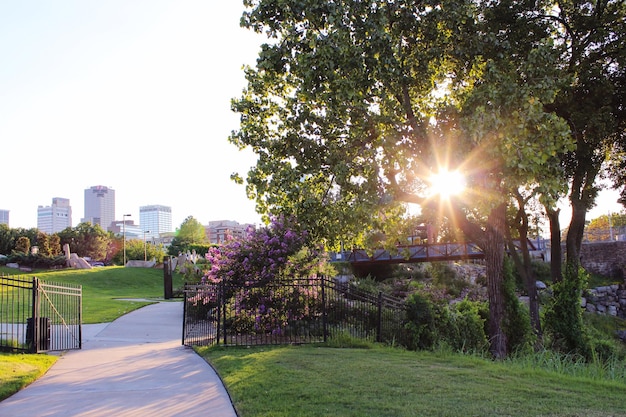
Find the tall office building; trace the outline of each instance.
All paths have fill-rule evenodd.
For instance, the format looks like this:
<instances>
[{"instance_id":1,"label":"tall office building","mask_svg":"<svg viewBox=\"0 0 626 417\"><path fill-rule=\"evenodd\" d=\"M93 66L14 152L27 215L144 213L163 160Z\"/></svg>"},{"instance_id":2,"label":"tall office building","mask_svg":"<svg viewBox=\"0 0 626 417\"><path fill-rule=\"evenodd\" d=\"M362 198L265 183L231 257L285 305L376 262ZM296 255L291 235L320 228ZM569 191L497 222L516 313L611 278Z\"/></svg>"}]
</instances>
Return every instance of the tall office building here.
<instances>
[{"instance_id":1,"label":"tall office building","mask_svg":"<svg viewBox=\"0 0 626 417\"><path fill-rule=\"evenodd\" d=\"M142 231L146 233L146 238L159 238L160 234L172 232L172 216L171 207L159 205L149 205L140 207L140 224Z\"/></svg>"},{"instance_id":2,"label":"tall office building","mask_svg":"<svg viewBox=\"0 0 626 417\"><path fill-rule=\"evenodd\" d=\"M56 197L52 199L52 206L39 206L37 213L37 227L39 231L51 234L59 232L67 228L72 226L72 213L69 199Z\"/></svg>"},{"instance_id":3,"label":"tall office building","mask_svg":"<svg viewBox=\"0 0 626 417\"><path fill-rule=\"evenodd\" d=\"M4 224L9 225L9 210L4 210L0 209L0 224Z\"/></svg>"},{"instance_id":4,"label":"tall office building","mask_svg":"<svg viewBox=\"0 0 626 417\"><path fill-rule=\"evenodd\" d=\"M115 220L115 191L111 188L99 185L84 190L84 217L80 222L89 222L93 225L99 224L103 230L108 231Z\"/></svg>"}]
</instances>

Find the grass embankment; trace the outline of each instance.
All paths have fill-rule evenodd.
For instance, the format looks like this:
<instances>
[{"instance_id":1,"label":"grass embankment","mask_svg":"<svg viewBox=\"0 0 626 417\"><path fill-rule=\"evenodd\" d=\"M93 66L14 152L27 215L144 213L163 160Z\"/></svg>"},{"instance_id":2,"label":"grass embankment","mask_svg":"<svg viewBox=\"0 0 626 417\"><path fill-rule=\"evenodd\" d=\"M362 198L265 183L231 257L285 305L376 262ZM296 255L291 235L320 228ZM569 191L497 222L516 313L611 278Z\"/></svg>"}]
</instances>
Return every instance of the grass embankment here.
<instances>
[{"instance_id":1,"label":"grass embankment","mask_svg":"<svg viewBox=\"0 0 626 417\"><path fill-rule=\"evenodd\" d=\"M22 272L0 266L0 273L27 278L35 276L44 281L77 285L82 285L83 301L83 323L88 324L110 322L127 313L158 300L162 300L164 296L163 270L157 269L113 267L96 268L88 270L66 270ZM56 360L57 356L20 354L0 354L0 400L6 398L32 382L45 373ZM178 273L173 275L173 289L181 288L184 280ZM137 299L153 300L155 301L132 301Z\"/></svg>"},{"instance_id":2,"label":"grass embankment","mask_svg":"<svg viewBox=\"0 0 626 417\"><path fill-rule=\"evenodd\" d=\"M163 269L141 268L104 267L85 270L71 270L37 271L25 273L7 268L0 268L0 272L12 275L17 275L27 278L35 276L44 281L77 285L82 285L83 301L83 323L88 324L110 322L127 313L153 302L154 301L135 301L139 300L162 300L164 296ZM174 274L173 279L173 289L180 288L183 284L182 275Z\"/></svg>"},{"instance_id":3,"label":"grass embankment","mask_svg":"<svg viewBox=\"0 0 626 417\"><path fill-rule=\"evenodd\" d=\"M0 401L8 397L34 381L46 372L58 358L56 356L42 355L16 354L0 353Z\"/></svg>"},{"instance_id":4,"label":"grass embankment","mask_svg":"<svg viewBox=\"0 0 626 417\"><path fill-rule=\"evenodd\" d=\"M497 362L470 356L406 351L388 348L356 349L342 349L308 346L233 348L200 348L199 353L216 368L227 388L241 417L272 416L359 416L596 416L626 416L624 397L626 386L623 382L599 380L553 372L513 361Z\"/></svg>"}]
</instances>

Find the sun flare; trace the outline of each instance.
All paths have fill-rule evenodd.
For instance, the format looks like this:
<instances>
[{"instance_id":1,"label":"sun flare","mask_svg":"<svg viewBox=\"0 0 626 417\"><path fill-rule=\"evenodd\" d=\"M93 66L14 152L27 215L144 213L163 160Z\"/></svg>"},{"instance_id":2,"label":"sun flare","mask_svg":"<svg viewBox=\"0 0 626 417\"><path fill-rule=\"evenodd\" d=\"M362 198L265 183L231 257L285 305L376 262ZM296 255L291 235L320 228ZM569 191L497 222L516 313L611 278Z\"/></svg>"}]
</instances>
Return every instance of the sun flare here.
<instances>
[{"instance_id":1,"label":"sun flare","mask_svg":"<svg viewBox=\"0 0 626 417\"><path fill-rule=\"evenodd\" d=\"M462 193L465 188L465 177L458 171L450 171L443 169L438 172L433 174L430 178L431 195L438 195L445 199Z\"/></svg>"}]
</instances>

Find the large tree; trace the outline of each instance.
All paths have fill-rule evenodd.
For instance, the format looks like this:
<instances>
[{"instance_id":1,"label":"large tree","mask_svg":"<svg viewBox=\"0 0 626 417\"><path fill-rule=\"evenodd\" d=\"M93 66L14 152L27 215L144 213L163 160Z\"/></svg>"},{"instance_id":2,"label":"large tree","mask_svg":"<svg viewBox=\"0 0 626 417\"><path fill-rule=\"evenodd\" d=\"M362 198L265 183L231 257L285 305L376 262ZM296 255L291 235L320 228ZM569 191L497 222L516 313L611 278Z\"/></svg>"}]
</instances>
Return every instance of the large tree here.
<instances>
[{"instance_id":1,"label":"large tree","mask_svg":"<svg viewBox=\"0 0 626 417\"><path fill-rule=\"evenodd\" d=\"M249 8L242 21L244 26L268 33L270 41L262 47L256 68L246 68L248 86L241 98L233 102L233 109L241 114L241 127L230 138L239 147L251 147L260 157L246 177L249 196L256 199L259 211L295 215L314 237L333 245L340 241L355 243L367 230L383 229L404 214L405 202L414 202L444 214L485 251L488 275L491 350L497 358L507 354L507 341L503 326L504 314L502 271L506 230L506 210L519 189L534 189L549 204L564 192L564 177L557 156L572 149L567 127L561 118L544 108L553 102L563 80L554 63L560 51L551 41L548 21L534 18L548 6L536 3L452 1L280 1L245 1ZM434 197L428 189L431 175L441 169L461 169L467 177L468 191L461 197L449 200Z\"/></svg>"},{"instance_id":2,"label":"large tree","mask_svg":"<svg viewBox=\"0 0 626 417\"><path fill-rule=\"evenodd\" d=\"M68 244L71 252L76 254L81 257L87 257L98 261L106 259L108 246L110 242L110 237L107 232L102 229L98 224L93 225L89 222L83 222L74 227L69 227L56 234L59 236L61 246Z\"/></svg>"},{"instance_id":3,"label":"large tree","mask_svg":"<svg viewBox=\"0 0 626 417\"><path fill-rule=\"evenodd\" d=\"M563 159L570 181L569 199L572 207L572 215L566 240L568 271L577 271L587 211L594 206L598 190L598 178L604 163L610 161L616 166L624 167L623 152L626 148L626 4L623 0L559 0L545 14L536 16L550 22L556 43L562 45L559 65L564 77L570 81L566 87L561 88L554 102L546 105L546 110L553 112L566 120L576 143L575 149L565 155ZM615 174L619 179L619 170Z\"/></svg>"}]
</instances>

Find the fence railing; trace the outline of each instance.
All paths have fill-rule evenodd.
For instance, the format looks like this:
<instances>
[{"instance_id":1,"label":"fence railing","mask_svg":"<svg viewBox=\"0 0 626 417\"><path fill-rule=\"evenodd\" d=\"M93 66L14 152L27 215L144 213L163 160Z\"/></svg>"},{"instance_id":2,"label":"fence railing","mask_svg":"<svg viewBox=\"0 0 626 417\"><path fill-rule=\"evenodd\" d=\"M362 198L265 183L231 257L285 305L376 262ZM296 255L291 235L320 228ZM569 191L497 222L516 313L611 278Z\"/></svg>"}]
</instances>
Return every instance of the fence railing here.
<instances>
[{"instance_id":1,"label":"fence railing","mask_svg":"<svg viewBox=\"0 0 626 417\"><path fill-rule=\"evenodd\" d=\"M185 302L184 306L183 345L210 345L214 344L241 345L294 344L324 342L334 338L346 336L380 342L397 342L402 338L405 313L403 301L380 293L374 294L359 290L323 277L298 278L262 284L252 280L241 286L232 286L227 283L200 285L186 285L184 291Z\"/></svg>"},{"instance_id":2,"label":"fence railing","mask_svg":"<svg viewBox=\"0 0 626 417\"><path fill-rule=\"evenodd\" d=\"M65 284L59 284L41 281L36 277L28 278L0 275L0 350L6 351L29 352L34 353L44 351L78 349L82 348L82 287Z\"/></svg>"}]
</instances>

